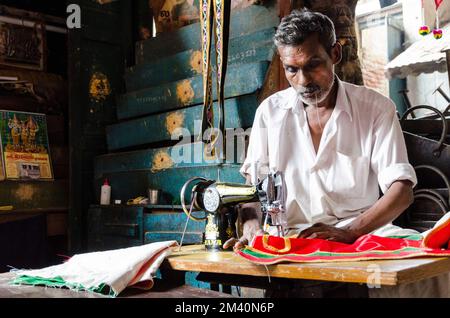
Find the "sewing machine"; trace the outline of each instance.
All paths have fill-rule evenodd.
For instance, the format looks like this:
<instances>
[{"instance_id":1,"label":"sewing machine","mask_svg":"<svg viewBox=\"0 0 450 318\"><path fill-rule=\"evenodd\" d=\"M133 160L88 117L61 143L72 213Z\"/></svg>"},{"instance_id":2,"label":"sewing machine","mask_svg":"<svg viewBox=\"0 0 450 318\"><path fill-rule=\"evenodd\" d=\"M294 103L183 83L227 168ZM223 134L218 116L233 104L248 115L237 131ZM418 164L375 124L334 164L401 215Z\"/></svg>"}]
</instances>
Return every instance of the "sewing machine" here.
<instances>
[{"instance_id":1,"label":"sewing machine","mask_svg":"<svg viewBox=\"0 0 450 318\"><path fill-rule=\"evenodd\" d=\"M283 176L279 171L275 173L270 173L262 180L258 182L253 181L254 185L250 185L235 183L219 182L212 180L208 180L202 177L194 177L188 180L183 186L180 194L182 207L188 218L185 228L189 219L197 221L207 220L205 231L204 243L207 249L212 250L221 250L223 245L229 238L236 237L236 229L235 224L239 211L239 205L244 203L257 202L261 202L261 210L263 214L263 229L267 232L271 229L275 230L273 234L283 237L285 226L285 215L284 211L285 197L285 188ZM190 206L186 206L185 199L186 190L192 185L191 193ZM205 211L206 217L197 217L191 213L196 211Z\"/></svg>"}]
</instances>

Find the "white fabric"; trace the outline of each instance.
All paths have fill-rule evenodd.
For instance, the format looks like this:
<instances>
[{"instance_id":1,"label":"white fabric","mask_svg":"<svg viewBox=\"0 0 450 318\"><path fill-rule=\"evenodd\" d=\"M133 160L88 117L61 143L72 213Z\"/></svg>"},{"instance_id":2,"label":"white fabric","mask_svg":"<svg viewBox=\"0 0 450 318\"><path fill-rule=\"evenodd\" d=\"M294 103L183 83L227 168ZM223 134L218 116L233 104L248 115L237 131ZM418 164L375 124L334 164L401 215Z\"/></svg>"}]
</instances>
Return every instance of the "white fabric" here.
<instances>
[{"instance_id":1,"label":"white fabric","mask_svg":"<svg viewBox=\"0 0 450 318\"><path fill-rule=\"evenodd\" d=\"M346 219L355 217L373 205L379 199L379 185L384 193L395 180L409 180L415 185L417 181L413 167L409 164L405 144L393 102L375 91L361 86L357 86L337 80L338 86L337 100L333 112L324 129L317 156L311 138L304 106L293 88L288 88L273 95L263 101L257 110L252 130L246 159L240 170L243 175L250 174L252 163L259 162L258 178L262 178L269 171L280 171L284 173L286 184L286 215L288 228L303 228L318 222L334 225Z\"/></svg>"},{"instance_id":2,"label":"white fabric","mask_svg":"<svg viewBox=\"0 0 450 318\"><path fill-rule=\"evenodd\" d=\"M371 286L374 288L369 288L369 298L450 298L450 273L446 273L437 276L421 280L417 282L395 286ZM388 225L378 230L379 232L374 234L381 236L404 235L408 235L408 231L415 231L408 229L404 229L392 225L392 228ZM433 227L433 229L437 228L450 218L450 212L447 212ZM431 229L420 234L425 238L433 230Z\"/></svg>"},{"instance_id":3,"label":"white fabric","mask_svg":"<svg viewBox=\"0 0 450 318\"><path fill-rule=\"evenodd\" d=\"M153 285L153 277L162 262L171 252L171 246L177 246L177 241L164 241L128 248L81 254L74 255L66 262L62 264L35 270L24 270L14 272L19 276L24 275L49 279L56 277L61 277L66 282L68 287L79 285L83 286L87 290L96 288L102 284L109 285L116 296L127 287L139 283L139 288L150 289Z\"/></svg>"}]
</instances>

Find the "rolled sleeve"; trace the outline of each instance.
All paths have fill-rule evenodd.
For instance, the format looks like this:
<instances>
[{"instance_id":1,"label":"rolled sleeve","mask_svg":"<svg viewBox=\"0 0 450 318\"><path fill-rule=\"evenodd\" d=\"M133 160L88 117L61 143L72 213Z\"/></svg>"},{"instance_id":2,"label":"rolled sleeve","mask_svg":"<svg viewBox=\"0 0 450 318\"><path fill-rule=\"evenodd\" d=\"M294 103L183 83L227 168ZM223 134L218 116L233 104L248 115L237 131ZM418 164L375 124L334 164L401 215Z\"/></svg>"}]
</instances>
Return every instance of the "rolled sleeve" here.
<instances>
[{"instance_id":1,"label":"rolled sleeve","mask_svg":"<svg viewBox=\"0 0 450 318\"><path fill-rule=\"evenodd\" d=\"M383 193L385 193L389 188L395 181L404 180L408 180L412 182L414 187L417 183L417 179L415 171L413 167L408 163L397 163L389 166L380 171L378 175L378 182Z\"/></svg>"},{"instance_id":2,"label":"rolled sleeve","mask_svg":"<svg viewBox=\"0 0 450 318\"><path fill-rule=\"evenodd\" d=\"M373 126L373 144L371 162L371 166L377 177L379 185L384 194L395 181L404 180L408 180L412 182L414 187L417 183L417 178L414 169L409 162L403 133L395 111L395 106L392 101L388 100L389 105L380 113Z\"/></svg>"}]
</instances>

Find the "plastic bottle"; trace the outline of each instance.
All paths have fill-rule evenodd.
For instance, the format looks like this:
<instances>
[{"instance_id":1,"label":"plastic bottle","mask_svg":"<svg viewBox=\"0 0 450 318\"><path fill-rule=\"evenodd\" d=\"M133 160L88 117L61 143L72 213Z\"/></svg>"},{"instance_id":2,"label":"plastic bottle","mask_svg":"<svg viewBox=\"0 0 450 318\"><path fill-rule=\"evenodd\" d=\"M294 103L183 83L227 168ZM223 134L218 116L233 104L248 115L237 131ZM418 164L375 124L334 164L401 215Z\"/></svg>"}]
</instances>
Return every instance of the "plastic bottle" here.
<instances>
[{"instance_id":1,"label":"plastic bottle","mask_svg":"<svg viewBox=\"0 0 450 318\"><path fill-rule=\"evenodd\" d=\"M108 205L110 204L111 192L111 187L108 182L108 179L105 179L104 183L101 188L101 193L100 204L103 205Z\"/></svg>"}]
</instances>

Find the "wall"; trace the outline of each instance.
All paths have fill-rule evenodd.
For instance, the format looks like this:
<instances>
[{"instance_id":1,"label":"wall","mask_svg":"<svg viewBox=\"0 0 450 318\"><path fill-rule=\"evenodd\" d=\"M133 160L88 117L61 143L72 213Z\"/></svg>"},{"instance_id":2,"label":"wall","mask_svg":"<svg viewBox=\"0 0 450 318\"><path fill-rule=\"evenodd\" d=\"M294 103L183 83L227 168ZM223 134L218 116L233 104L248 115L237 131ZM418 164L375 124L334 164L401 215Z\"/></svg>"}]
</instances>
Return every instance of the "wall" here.
<instances>
[{"instance_id":1,"label":"wall","mask_svg":"<svg viewBox=\"0 0 450 318\"><path fill-rule=\"evenodd\" d=\"M389 89L388 82L384 74L384 66L388 63L387 56L387 29L383 18L382 22L383 24L361 30L361 46L360 57L363 75L364 83L366 86L374 89L386 96L389 96Z\"/></svg>"},{"instance_id":2,"label":"wall","mask_svg":"<svg viewBox=\"0 0 450 318\"><path fill-rule=\"evenodd\" d=\"M446 73L435 72L431 74L422 74L416 77L414 76L408 76L407 81L409 93L408 94L412 105L426 104L437 108L442 111L446 108L449 103L437 92L433 93L440 84L446 94L450 97L448 77Z\"/></svg>"},{"instance_id":3,"label":"wall","mask_svg":"<svg viewBox=\"0 0 450 318\"><path fill-rule=\"evenodd\" d=\"M359 54L362 68L364 83L366 86L372 88L386 96L394 100L399 110L404 108L403 101L398 92L404 85L404 81L388 81L385 75L385 67L390 60L395 55L397 51L401 51L402 40L402 11L401 4L397 4L386 8L380 9L379 1L375 0L365 0L358 4L357 10L358 14L357 19L357 24L359 39Z\"/></svg>"},{"instance_id":4,"label":"wall","mask_svg":"<svg viewBox=\"0 0 450 318\"><path fill-rule=\"evenodd\" d=\"M117 121L115 96L123 91L124 86L123 77L126 64L133 60L132 55L133 51L131 22L132 14L132 1L116 1L102 5L90 0L78 0L72 2L80 5L82 13L82 28L69 30L68 38L69 58L69 127L70 163L69 222L69 250L73 253L80 253L86 245L87 219L87 211L90 203L97 202L92 184L93 178L93 160L95 156L106 152L106 145L105 126Z\"/></svg>"},{"instance_id":5,"label":"wall","mask_svg":"<svg viewBox=\"0 0 450 318\"><path fill-rule=\"evenodd\" d=\"M21 90L9 90L4 87L0 90L0 109L5 110L40 113L46 114L48 140L54 180L38 182L31 180L0 180L0 206L11 206L11 210L0 212L0 272L9 270L8 265L19 268L34 268L52 265L61 261L57 254L67 254L67 218L69 183L69 158L67 131L67 66L66 35L61 33L46 32L44 37L42 68L31 69L21 66L4 63L0 66L0 76L15 77L20 81L24 81L31 90L26 94ZM65 26L65 6L60 4L54 5L34 5L28 0L19 1L2 1L2 4L8 4L14 7L0 6L2 16L30 21L45 21L49 24L60 28ZM32 50L32 45L24 46L19 37L10 42L3 43L7 53L17 39L17 45L27 53ZM51 16L41 15L45 13L56 14Z\"/></svg>"}]
</instances>

